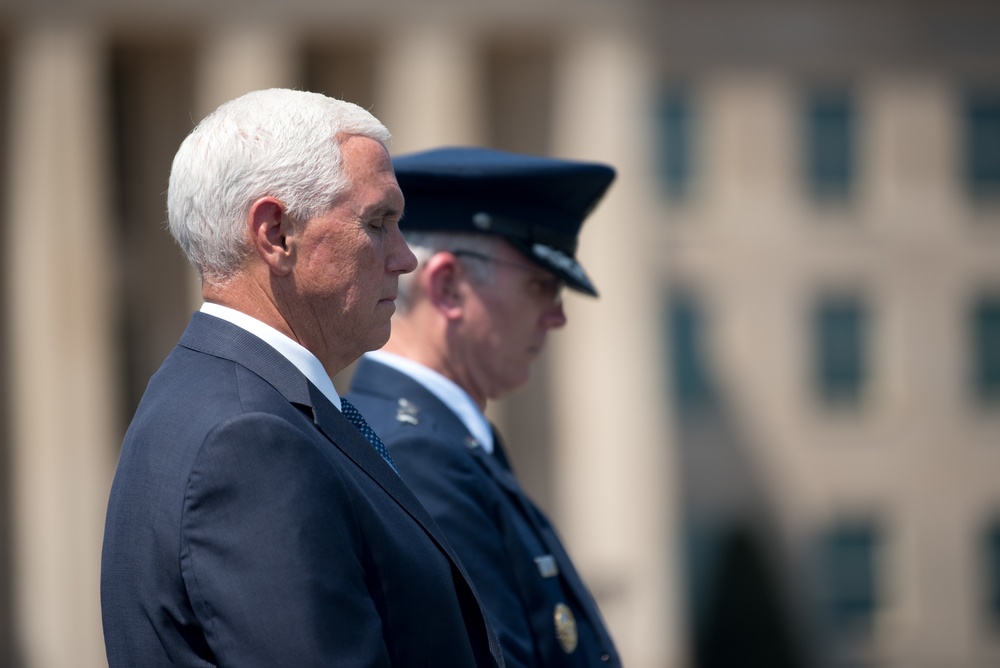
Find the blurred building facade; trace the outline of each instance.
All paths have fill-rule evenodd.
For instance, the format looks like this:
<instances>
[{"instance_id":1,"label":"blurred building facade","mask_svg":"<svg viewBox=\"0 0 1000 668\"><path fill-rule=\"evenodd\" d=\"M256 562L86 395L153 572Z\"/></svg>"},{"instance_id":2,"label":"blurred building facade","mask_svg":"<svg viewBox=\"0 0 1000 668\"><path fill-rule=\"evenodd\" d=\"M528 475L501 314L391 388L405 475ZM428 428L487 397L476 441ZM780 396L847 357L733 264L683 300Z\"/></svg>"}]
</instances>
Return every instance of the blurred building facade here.
<instances>
[{"instance_id":1,"label":"blurred building facade","mask_svg":"<svg viewBox=\"0 0 1000 668\"><path fill-rule=\"evenodd\" d=\"M873 2L518 0L503 3L291 0L275 3L126 0L0 0L0 175L5 247L0 348L0 667L85 668L104 666L97 585L104 507L122 435L148 377L173 345L199 301L194 277L164 230L164 192L172 153L195 122L218 104L247 90L271 86L307 87L368 106L394 132L393 153L458 142L611 162L620 176L584 230L580 255L603 295L598 301L568 298L569 327L554 337L531 386L494 409L523 479L552 516L602 606L627 664L636 668L742 666L975 667L1000 663L1000 19L991 2Z\"/></svg>"}]
</instances>

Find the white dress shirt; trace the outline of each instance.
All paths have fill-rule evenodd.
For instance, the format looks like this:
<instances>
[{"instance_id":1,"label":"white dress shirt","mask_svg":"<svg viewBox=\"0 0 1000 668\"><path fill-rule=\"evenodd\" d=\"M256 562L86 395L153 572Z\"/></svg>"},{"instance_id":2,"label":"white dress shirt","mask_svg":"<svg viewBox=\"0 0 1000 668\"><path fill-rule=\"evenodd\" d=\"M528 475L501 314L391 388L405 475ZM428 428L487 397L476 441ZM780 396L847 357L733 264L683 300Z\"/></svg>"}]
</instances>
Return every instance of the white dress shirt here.
<instances>
[{"instance_id":1,"label":"white dress shirt","mask_svg":"<svg viewBox=\"0 0 1000 668\"><path fill-rule=\"evenodd\" d=\"M237 310L214 303L205 302L199 311L227 321L245 330L263 340L295 366L310 381L340 410L341 406L341 399L331 379L317 357L307 349L289 337L259 320Z\"/></svg>"}]
</instances>

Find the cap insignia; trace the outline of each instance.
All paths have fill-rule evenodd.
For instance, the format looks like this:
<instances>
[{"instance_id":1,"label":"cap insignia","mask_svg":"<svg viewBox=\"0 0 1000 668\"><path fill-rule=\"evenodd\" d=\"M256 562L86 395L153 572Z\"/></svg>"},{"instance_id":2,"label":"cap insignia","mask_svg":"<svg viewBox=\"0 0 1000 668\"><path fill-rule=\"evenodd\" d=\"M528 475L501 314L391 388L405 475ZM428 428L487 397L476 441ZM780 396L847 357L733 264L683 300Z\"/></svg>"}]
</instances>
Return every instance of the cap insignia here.
<instances>
[{"instance_id":1,"label":"cap insignia","mask_svg":"<svg viewBox=\"0 0 1000 668\"><path fill-rule=\"evenodd\" d=\"M491 229L493 222L492 216L490 214L483 212L478 212L472 216L472 223L477 229L485 231Z\"/></svg>"}]
</instances>

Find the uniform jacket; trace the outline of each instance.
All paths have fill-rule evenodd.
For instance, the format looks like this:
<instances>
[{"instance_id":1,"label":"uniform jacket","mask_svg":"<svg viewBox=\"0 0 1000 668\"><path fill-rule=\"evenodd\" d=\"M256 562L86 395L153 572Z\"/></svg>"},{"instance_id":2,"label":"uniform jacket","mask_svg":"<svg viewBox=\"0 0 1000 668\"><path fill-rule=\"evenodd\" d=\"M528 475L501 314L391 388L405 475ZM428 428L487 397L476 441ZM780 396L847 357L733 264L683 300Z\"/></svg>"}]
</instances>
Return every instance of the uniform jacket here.
<instances>
[{"instance_id":1,"label":"uniform jacket","mask_svg":"<svg viewBox=\"0 0 1000 668\"><path fill-rule=\"evenodd\" d=\"M453 412L431 392L409 376L373 360L362 357L347 395L385 442L402 477L442 527L470 575L497 631L508 666L620 666L619 657L594 601L546 517L525 494L509 466L498 437L494 454L484 451ZM572 625L566 622L566 607L575 619L577 642L573 648Z\"/></svg>"},{"instance_id":2,"label":"uniform jacket","mask_svg":"<svg viewBox=\"0 0 1000 668\"><path fill-rule=\"evenodd\" d=\"M110 668L204 667L425 666L484 667L502 665L499 649L474 592L438 528L425 509L361 434L293 365L259 338L221 319L196 312L180 342L151 380L124 441L108 507L101 571L102 618Z\"/></svg>"}]
</instances>

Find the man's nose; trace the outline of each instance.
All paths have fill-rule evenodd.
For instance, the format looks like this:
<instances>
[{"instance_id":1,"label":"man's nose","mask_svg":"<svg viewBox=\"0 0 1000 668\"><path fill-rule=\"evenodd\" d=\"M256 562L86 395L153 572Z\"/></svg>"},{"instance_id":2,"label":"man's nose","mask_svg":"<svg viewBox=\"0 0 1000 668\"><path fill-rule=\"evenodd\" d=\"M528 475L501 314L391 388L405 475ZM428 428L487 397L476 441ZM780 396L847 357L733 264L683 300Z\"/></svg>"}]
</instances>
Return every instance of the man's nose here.
<instances>
[{"instance_id":1,"label":"man's nose","mask_svg":"<svg viewBox=\"0 0 1000 668\"><path fill-rule=\"evenodd\" d=\"M397 230L394 235L389 267L392 272L399 273L409 273L415 270L418 264L417 259L407 244L401 232Z\"/></svg>"},{"instance_id":2,"label":"man's nose","mask_svg":"<svg viewBox=\"0 0 1000 668\"><path fill-rule=\"evenodd\" d=\"M546 328L561 328L567 323L567 319L562 302L558 301L549 306L543 314L542 321Z\"/></svg>"}]
</instances>

